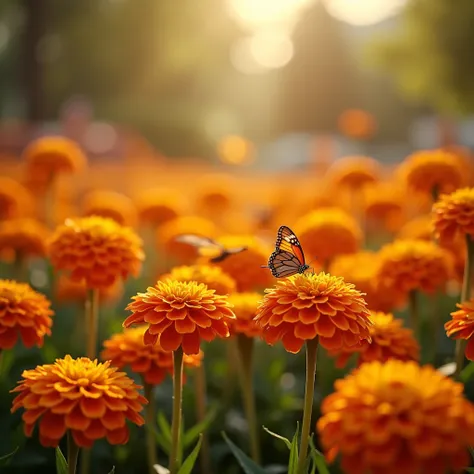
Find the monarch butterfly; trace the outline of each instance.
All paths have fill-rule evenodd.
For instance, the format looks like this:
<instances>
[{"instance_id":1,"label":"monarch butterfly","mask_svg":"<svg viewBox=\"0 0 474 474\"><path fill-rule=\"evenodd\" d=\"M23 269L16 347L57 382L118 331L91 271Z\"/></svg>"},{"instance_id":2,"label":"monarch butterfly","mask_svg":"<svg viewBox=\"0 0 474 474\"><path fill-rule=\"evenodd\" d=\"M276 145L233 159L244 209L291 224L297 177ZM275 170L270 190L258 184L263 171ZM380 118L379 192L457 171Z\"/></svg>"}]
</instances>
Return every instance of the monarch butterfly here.
<instances>
[{"instance_id":1,"label":"monarch butterfly","mask_svg":"<svg viewBox=\"0 0 474 474\"><path fill-rule=\"evenodd\" d=\"M303 273L310 268L305 262L304 252L298 239L290 228L286 226L281 226L277 233L277 238L275 246L275 251L270 255L267 267L266 265L261 268L270 268L272 275L278 278L290 276L299 273Z\"/></svg>"},{"instance_id":2,"label":"monarch butterfly","mask_svg":"<svg viewBox=\"0 0 474 474\"><path fill-rule=\"evenodd\" d=\"M191 245L199 249L206 248L214 249L219 251L218 255L212 258L210 258L210 262L216 263L220 262L224 260L230 256L241 252L247 250L247 247L226 248L221 244L208 237L197 235L199 234L193 234L181 234L175 237L175 241Z\"/></svg>"}]
</instances>

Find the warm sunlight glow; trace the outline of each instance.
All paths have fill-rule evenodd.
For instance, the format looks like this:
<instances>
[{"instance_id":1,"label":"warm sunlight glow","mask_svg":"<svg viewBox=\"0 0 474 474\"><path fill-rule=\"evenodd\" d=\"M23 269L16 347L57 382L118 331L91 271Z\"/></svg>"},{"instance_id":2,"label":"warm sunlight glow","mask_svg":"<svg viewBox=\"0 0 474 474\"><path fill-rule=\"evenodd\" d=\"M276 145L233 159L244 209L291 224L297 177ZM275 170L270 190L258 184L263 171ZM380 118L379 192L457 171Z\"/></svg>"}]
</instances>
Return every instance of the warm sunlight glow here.
<instances>
[{"instance_id":1,"label":"warm sunlight glow","mask_svg":"<svg viewBox=\"0 0 474 474\"><path fill-rule=\"evenodd\" d=\"M406 3L407 0L325 0L329 12L335 17L350 24L359 25L367 25L377 23L399 12Z\"/></svg>"}]
</instances>

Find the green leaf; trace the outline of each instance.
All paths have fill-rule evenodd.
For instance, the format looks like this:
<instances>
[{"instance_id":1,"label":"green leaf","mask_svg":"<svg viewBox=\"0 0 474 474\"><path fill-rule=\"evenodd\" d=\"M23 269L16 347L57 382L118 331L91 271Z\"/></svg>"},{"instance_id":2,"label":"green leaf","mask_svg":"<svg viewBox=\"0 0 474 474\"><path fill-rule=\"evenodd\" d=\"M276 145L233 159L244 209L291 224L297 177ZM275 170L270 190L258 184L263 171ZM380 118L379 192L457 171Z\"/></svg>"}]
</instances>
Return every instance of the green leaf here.
<instances>
[{"instance_id":1,"label":"green leaf","mask_svg":"<svg viewBox=\"0 0 474 474\"><path fill-rule=\"evenodd\" d=\"M299 429L299 425L297 422L297 427L290 446L290 452L288 468L288 474L297 474L298 468L298 445Z\"/></svg>"},{"instance_id":2,"label":"green leaf","mask_svg":"<svg viewBox=\"0 0 474 474\"><path fill-rule=\"evenodd\" d=\"M461 372L460 375L460 379L463 383L467 383L474 375L474 362L470 362Z\"/></svg>"},{"instance_id":3,"label":"green leaf","mask_svg":"<svg viewBox=\"0 0 474 474\"><path fill-rule=\"evenodd\" d=\"M156 442L163 450L168 456L170 454L171 446L171 442L160 432L153 427L149 425L145 424L145 429L149 430L154 434Z\"/></svg>"},{"instance_id":4,"label":"green leaf","mask_svg":"<svg viewBox=\"0 0 474 474\"><path fill-rule=\"evenodd\" d=\"M216 409L211 409L207 414L203 420L192 427L183 435L183 446L185 449L195 442L203 431L204 432L209 427L216 417L217 411Z\"/></svg>"},{"instance_id":5,"label":"green leaf","mask_svg":"<svg viewBox=\"0 0 474 474\"><path fill-rule=\"evenodd\" d=\"M465 471L471 474L474 474L474 468L465 468Z\"/></svg>"},{"instance_id":6,"label":"green leaf","mask_svg":"<svg viewBox=\"0 0 474 474\"><path fill-rule=\"evenodd\" d=\"M235 457L244 471L245 474L266 474L265 470L259 466L252 460L230 440L223 431L222 435L225 441L229 447Z\"/></svg>"},{"instance_id":7,"label":"green leaf","mask_svg":"<svg viewBox=\"0 0 474 474\"><path fill-rule=\"evenodd\" d=\"M191 474L193 468L200 450L202 442L202 434L200 434L199 437L198 441L195 447L188 457L186 459L182 465L178 472L178 474Z\"/></svg>"},{"instance_id":8,"label":"green leaf","mask_svg":"<svg viewBox=\"0 0 474 474\"><path fill-rule=\"evenodd\" d=\"M319 474L330 474L329 469L328 469L324 455L318 450L316 448L313 441L312 437L311 436L310 441L311 456L313 460L313 469L314 471L314 466L316 467Z\"/></svg>"},{"instance_id":9,"label":"green leaf","mask_svg":"<svg viewBox=\"0 0 474 474\"><path fill-rule=\"evenodd\" d=\"M289 439L278 434L274 432L273 432L264 426L263 425L263 429L269 434L275 438L280 440L284 442L288 449L291 450L292 444L289 440Z\"/></svg>"},{"instance_id":10,"label":"green leaf","mask_svg":"<svg viewBox=\"0 0 474 474\"><path fill-rule=\"evenodd\" d=\"M56 470L57 474L68 474L68 465L66 460L58 445L55 451L56 463Z\"/></svg>"},{"instance_id":11,"label":"green leaf","mask_svg":"<svg viewBox=\"0 0 474 474\"><path fill-rule=\"evenodd\" d=\"M8 465L8 464L13 456L14 456L19 449L19 447L16 447L15 450L8 454L4 455L0 457L0 466L4 466Z\"/></svg>"},{"instance_id":12,"label":"green leaf","mask_svg":"<svg viewBox=\"0 0 474 474\"><path fill-rule=\"evenodd\" d=\"M172 439L171 431L171 427L166 418L163 412L159 412L157 418L157 422L158 426L161 431L161 432L169 442L171 445L171 437Z\"/></svg>"}]
</instances>

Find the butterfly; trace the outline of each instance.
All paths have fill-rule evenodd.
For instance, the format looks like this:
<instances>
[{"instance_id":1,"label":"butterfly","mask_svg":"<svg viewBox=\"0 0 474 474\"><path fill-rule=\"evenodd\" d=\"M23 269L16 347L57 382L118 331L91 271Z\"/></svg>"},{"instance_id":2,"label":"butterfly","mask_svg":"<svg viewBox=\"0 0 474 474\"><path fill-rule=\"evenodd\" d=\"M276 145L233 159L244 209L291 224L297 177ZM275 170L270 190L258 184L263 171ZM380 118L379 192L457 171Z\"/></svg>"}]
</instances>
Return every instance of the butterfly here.
<instances>
[{"instance_id":1,"label":"butterfly","mask_svg":"<svg viewBox=\"0 0 474 474\"><path fill-rule=\"evenodd\" d=\"M290 276L299 273L303 273L310 268L305 262L304 252L298 239L290 228L286 226L281 226L277 233L277 238L275 246L275 251L270 255L267 267L266 265L261 268L270 268L272 275L278 278Z\"/></svg>"},{"instance_id":2,"label":"butterfly","mask_svg":"<svg viewBox=\"0 0 474 474\"><path fill-rule=\"evenodd\" d=\"M217 256L210 258L210 262L215 263L221 262L226 259L230 256L241 252L247 250L247 247L226 248L221 244L208 237L203 236L196 234L188 233L190 234L181 234L175 237L175 241L191 245L199 249L213 249L220 252Z\"/></svg>"}]
</instances>

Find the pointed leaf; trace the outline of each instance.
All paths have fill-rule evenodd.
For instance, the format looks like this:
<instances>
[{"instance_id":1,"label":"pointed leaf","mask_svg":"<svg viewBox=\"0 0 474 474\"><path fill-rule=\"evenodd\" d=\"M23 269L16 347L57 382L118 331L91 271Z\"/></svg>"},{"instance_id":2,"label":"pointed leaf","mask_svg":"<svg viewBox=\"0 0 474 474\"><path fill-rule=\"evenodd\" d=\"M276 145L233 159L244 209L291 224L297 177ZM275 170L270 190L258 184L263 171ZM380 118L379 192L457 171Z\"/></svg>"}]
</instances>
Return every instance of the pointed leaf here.
<instances>
[{"instance_id":1,"label":"pointed leaf","mask_svg":"<svg viewBox=\"0 0 474 474\"><path fill-rule=\"evenodd\" d=\"M274 432L273 432L264 426L263 425L263 429L269 434L275 438L276 438L284 442L290 451L291 450L292 444L287 438L280 435Z\"/></svg>"},{"instance_id":2,"label":"pointed leaf","mask_svg":"<svg viewBox=\"0 0 474 474\"><path fill-rule=\"evenodd\" d=\"M208 412L203 420L192 427L183 435L183 445L185 449L187 448L198 439L199 435L207 429L216 417L217 411L216 409L213 409Z\"/></svg>"},{"instance_id":3,"label":"pointed leaf","mask_svg":"<svg viewBox=\"0 0 474 474\"><path fill-rule=\"evenodd\" d=\"M230 440L224 432L221 434L235 457L244 471L245 474L266 474L266 472L263 468L259 466L252 460Z\"/></svg>"},{"instance_id":4,"label":"pointed leaf","mask_svg":"<svg viewBox=\"0 0 474 474\"><path fill-rule=\"evenodd\" d=\"M200 450L202 442L202 433L201 435L200 433L198 442L193 450L183 463L180 469L179 468L178 474L191 474L193 468Z\"/></svg>"},{"instance_id":5,"label":"pointed leaf","mask_svg":"<svg viewBox=\"0 0 474 474\"><path fill-rule=\"evenodd\" d=\"M313 441L312 437L311 436L310 441L311 457L312 457L314 465L315 465L319 474L330 474L329 469L328 469L324 455L318 450L316 448Z\"/></svg>"},{"instance_id":6,"label":"pointed leaf","mask_svg":"<svg viewBox=\"0 0 474 474\"><path fill-rule=\"evenodd\" d=\"M68 474L68 465L66 460L58 445L55 451L56 465L56 470L57 474Z\"/></svg>"},{"instance_id":7,"label":"pointed leaf","mask_svg":"<svg viewBox=\"0 0 474 474\"><path fill-rule=\"evenodd\" d=\"M0 466L6 466L19 449L19 447L16 447L15 450L8 454L4 455L0 457Z\"/></svg>"},{"instance_id":8,"label":"pointed leaf","mask_svg":"<svg viewBox=\"0 0 474 474\"><path fill-rule=\"evenodd\" d=\"M470 474L474 474L474 468L465 468L465 471L469 473Z\"/></svg>"},{"instance_id":9,"label":"pointed leaf","mask_svg":"<svg viewBox=\"0 0 474 474\"><path fill-rule=\"evenodd\" d=\"M297 427L291 443L290 450L289 462L288 467L288 474L297 474L298 468L298 446L299 428L299 424L297 424Z\"/></svg>"},{"instance_id":10,"label":"pointed leaf","mask_svg":"<svg viewBox=\"0 0 474 474\"><path fill-rule=\"evenodd\" d=\"M169 442L171 446L171 426L165 416L163 412L159 412L157 418L157 423L160 430L164 437L169 441Z\"/></svg>"}]
</instances>

